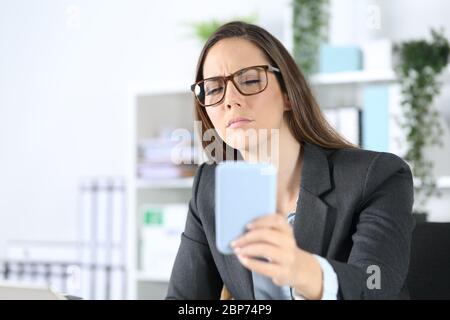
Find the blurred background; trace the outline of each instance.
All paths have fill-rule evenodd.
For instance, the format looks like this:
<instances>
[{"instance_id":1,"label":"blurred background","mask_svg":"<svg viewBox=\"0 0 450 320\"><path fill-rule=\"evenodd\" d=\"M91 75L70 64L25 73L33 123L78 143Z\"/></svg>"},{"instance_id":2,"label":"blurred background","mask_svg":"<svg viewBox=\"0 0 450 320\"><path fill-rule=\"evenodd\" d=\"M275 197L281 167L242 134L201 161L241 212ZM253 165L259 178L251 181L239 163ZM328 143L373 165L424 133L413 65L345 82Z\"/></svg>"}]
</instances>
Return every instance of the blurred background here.
<instances>
[{"instance_id":1,"label":"blurred background","mask_svg":"<svg viewBox=\"0 0 450 320\"><path fill-rule=\"evenodd\" d=\"M450 222L450 70L448 66L448 39L450 35L450 2L443 0L314 0L220 1L192 0L185 1L103 0L0 0L0 280L50 285L57 290L87 299L163 299L185 220L196 166L191 159L203 159L196 143L193 119L193 98L188 88L193 82L197 59L206 38L220 24L237 19L255 23L267 29L287 47L306 75L329 121L348 139L366 149L392 152L407 160L414 170L416 192L415 215L419 221ZM183 144L173 136L174 130L182 128L192 139Z\"/></svg>"}]
</instances>

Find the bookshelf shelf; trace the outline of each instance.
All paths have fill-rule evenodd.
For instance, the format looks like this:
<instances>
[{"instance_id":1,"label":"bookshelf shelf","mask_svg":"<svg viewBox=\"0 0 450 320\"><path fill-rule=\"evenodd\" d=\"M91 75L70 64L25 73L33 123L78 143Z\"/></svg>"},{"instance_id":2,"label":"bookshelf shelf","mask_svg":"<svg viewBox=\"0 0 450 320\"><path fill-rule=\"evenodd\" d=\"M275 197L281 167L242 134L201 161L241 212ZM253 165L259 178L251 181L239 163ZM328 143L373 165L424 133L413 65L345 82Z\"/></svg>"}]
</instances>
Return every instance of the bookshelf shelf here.
<instances>
[{"instance_id":1,"label":"bookshelf shelf","mask_svg":"<svg viewBox=\"0 0 450 320\"><path fill-rule=\"evenodd\" d=\"M156 275L151 274L146 272L138 271L136 273L136 279L137 281L150 282L159 282L168 283L170 279L168 278L170 277L164 277Z\"/></svg>"},{"instance_id":2,"label":"bookshelf shelf","mask_svg":"<svg viewBox=\"0 0 450 320\"><path fill-rule=\"evenodd\" d=\"M191 189L193 182L193 177L186 178L164 179L155 180L151 181L143 179L138 179L135 186L139 189L170 189L174 188L175 189L184 189L186 188Z\"/></svg>"},{"instance_id":3,"label":"bookshelf shelf","mask_svg":"<svg viewBox=\"0 0 450 320\"><path fill-rule=\"evenodd\" d=\"M395 83L397 79L395 72L391 68L386 70L368 71L364 70L347 72L339 72L333 73L317 74L313 75L310 79L310 83L314 86L323 86L346 85L368 84L381 83L388 84ZM448 67L443 73L440 77L440 80L446 82L450 81L450 67Z\"/></svg>"},{"instance_id":4,"label":"bookshelf shelf","mask_svg":"<svg viewBox=\"0 0 450 320\"><path fill-rule=\"evenodd\" d=\"M311 84L316 86L331 85L359 84L380 83L387 83L394 82L396 79L395 73L391 70L386 70L382 71L363 71L343 72L324 74L316 74L311 77Z\"/></svg>"}]
</instances>

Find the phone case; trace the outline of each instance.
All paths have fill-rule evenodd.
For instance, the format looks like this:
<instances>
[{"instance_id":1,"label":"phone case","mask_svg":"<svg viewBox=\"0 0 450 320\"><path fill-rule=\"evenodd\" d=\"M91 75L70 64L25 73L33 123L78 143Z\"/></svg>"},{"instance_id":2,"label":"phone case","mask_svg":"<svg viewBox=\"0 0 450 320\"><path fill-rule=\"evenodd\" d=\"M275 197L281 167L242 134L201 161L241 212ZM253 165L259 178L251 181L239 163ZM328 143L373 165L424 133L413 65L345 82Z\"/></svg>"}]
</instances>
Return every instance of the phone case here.
<instances>
[{"instance_id":1,"label":"phone case","mask_svg":"<svg viewBox=\"0 0 450 320\"><path fill-rule=\"evenodd\" d=\"M215 190L216 218L215 222L216 232L216 245L219 251L224 254L232 254L233 252L230 243L246 231L246 224L260 216L269 214L275 212L276 202L276 171L274 167L267 163L248 163L244 161L226 161L217 165L215 173Z\"/></svg>"}]
</instances>

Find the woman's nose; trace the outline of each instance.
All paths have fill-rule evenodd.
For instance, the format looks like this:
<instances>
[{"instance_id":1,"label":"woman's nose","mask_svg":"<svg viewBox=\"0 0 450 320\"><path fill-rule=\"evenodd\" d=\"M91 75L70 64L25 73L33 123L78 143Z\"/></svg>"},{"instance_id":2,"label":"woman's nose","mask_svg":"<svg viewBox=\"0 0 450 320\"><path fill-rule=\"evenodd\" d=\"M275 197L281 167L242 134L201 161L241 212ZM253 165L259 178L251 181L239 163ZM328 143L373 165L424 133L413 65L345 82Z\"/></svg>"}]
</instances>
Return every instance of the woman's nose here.
<instances>
[{"instance_id":1,"label":"woman's nose","mask_svg":"<svg viewBox=\"0 0 450 320\"><path fill-rule=\"evenodd\" d=\"M228 108L229 108L233 105L241 106L241 101L243 96L241 94L237 89L232 81L228 81L224 100L224 105Z\"/></svg>"}]
</instances>

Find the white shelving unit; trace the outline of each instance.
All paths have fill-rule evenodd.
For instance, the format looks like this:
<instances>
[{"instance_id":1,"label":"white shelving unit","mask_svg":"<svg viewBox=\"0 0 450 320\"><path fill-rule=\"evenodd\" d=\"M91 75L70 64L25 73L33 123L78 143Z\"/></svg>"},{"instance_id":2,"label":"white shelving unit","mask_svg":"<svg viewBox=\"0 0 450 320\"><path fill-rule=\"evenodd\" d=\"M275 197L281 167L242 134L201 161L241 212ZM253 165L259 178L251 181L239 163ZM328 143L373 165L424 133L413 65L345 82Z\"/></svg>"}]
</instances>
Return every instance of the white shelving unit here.
<instances>
[{"instance_id":1,"label":"white shelving unit","mask_svg":"<svg viewBox=\"0 0 450 320\"><path fill-rule=\"evenodd\" d=\"M315 96L320 106L324 109L342 107L361 107L363 102L362 88L367 85L377 84L382 85L389 85L390 88L395 88L395 75L392 70L376 71L361 71L343 72L324 74L317 74L312 76L309 80L310 83Z\"/></svg>"},{"instance_id":2,"label":"white shelving unit","mask_svg":"<svg viewBox=\"0 0 450 320\"><path fill-rule=\"evenodd\" d=\"M128 97L130 111L130 118L126 120L131 124L127 129L129 133L128 139L130 147L129 151L128 164L129 171L128 176L128 255L127 260L128 282L127 299L164 299L167 289L170 269L166 275L156 274L143 270L140 255L141 244L140 237L140 230L143 222L140 213L140 208L147 204L172 204L176 203L188 205L191 195L191 190L194 177L147 180L137 177L138 151L138 142L144 139L154 138L162 131L170 131L181 128L192 132L194 128L193 98L191 92L176 89L170 90L150 91L143 87L138 86L130 89Z\"/></svg>"}]
</instances>

